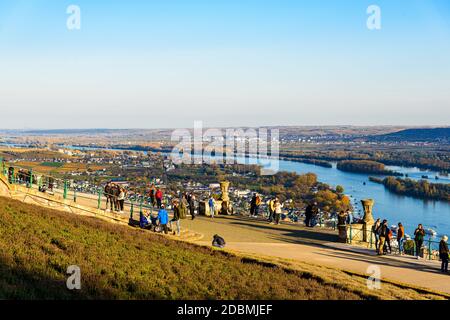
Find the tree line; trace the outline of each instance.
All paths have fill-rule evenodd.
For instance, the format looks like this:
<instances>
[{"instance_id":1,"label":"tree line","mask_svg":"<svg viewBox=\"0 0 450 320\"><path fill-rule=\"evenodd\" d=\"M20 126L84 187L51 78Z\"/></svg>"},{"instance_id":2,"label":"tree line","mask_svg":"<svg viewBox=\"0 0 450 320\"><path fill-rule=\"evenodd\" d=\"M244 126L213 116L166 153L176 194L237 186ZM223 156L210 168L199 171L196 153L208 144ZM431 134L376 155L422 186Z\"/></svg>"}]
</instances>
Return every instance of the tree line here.
<instances>
[{"instance_id":1,"label":"tree line","mask_svg":"<svg viewBox=\"0 0 450 320\"><path fill-rule=\"evenodd\" d=\"M400 175L402 174L386 169L384 164L375 161L365 160L346 160L344 161L340 161L337 165L337 169L344 171L350 172L363 173L367 173L387 175Z\"/></svg>"},{"instance_id":2,"label":"tree line","mask_svg":"<svg viewBox=\"0 0 450 320\"><path fill-rule=\"evenodd\" d=\"M416 181L411 179L403 179L390 176L383 179L373 177L369 177L370 181L383 184L387 189L395 193L414 197L419 198L426 199L439 200L450 201L450 184L441 184L431 183L425 180Z\"/></svg>"}]
</instances>

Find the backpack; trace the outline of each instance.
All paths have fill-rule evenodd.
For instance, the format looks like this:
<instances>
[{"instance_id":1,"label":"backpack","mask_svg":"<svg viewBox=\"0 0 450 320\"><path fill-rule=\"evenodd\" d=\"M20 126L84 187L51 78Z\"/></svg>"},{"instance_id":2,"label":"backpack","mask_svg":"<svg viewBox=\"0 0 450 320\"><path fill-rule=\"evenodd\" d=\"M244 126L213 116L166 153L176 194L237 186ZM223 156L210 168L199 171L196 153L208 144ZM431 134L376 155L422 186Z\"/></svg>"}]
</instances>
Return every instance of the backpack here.
<instances>
[{"instance_id":1,"label":"backpack","mask_svg":"<svg viewBox=\"0 0 450 320\"><path fill-rule=\"evenodd\" d=\"M378 227L375 231L375 233L379 236L383 235L382 234L382 228L383 230L382 225L378 226Z\"/></svg>"},{"instance_id":2,"label":"backpack","mask_svg":"<svg viewBox=\"0 0 450 320\"><path fill-rule=\"evenodd\" d=\"M218 247L221 248L225 247L226 244L224 239L218 235L215 235L213 239L212 246Z\"/></svg>"}]
</instances>

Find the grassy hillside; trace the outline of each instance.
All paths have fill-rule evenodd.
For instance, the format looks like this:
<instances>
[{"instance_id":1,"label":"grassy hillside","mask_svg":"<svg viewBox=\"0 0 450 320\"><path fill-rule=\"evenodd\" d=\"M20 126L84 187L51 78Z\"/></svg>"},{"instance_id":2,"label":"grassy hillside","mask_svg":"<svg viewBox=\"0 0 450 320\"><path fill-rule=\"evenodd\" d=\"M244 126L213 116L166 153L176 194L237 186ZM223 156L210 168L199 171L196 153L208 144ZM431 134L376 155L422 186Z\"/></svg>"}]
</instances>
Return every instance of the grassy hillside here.
<instances>
[{"instance_id":1,"label":"grassy hillside","mask_svg":"<svg viewBox=\"0 0 450 320\"><path fill-rule=\"evenodd\" d=\"M329 299L408 298L418 298L433 299L442 297L384 283L384 296L364 288L365 278L352 277L338 270L325 270L325 275L313 271L318 268L306 264L298 271L268 263L261 263L254 259L242 258L224 252L173 240L147 232L90 218L47 209L0 197L0 299ZM81 269L82 290L73 292L66 289L66 270L69 265L78 265Z\"/></svg>"},{"instance_id":2,"label":"grassy hillside","mask_svg":"<svg viewBox=\"0 0 450 320\"><path fill-rule=\"evenodd\" d=\"M21 299L89 299L93 298L110 299L277 299L362 299L360 295L328 285L323 285L320 281L298 273L253 263L243 262L240 258L224 254L220 252L172 240L146 232L93 219L45 209L0 197L0 299L16 298ZM72 292L66 289L66 270L69 265L77 265L81 268L82 290L78 292Z\"/></svg>"}]
</instances>

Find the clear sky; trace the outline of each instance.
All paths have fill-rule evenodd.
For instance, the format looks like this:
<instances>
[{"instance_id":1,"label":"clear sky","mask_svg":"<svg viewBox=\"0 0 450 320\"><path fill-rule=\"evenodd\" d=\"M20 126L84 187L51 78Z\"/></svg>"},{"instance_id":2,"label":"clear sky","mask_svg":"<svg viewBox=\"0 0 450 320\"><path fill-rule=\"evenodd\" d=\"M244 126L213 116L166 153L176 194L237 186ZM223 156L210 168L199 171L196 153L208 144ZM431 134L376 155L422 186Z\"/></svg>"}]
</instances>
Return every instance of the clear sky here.
<instances>
[{"instance_id":1,"label":"clear sky","mask_svg":"<svg viewBox=\"0 0 450 320\"><path fill-rule=\"evenodd\" d=\"M192 127L194 120L202 120L206 126L313 125L371 125L390 124L413 125L450 125L450 1L446 0L224 0L129 0L125 1L75 0L0 0L0 128L125 128ZM71 31L66 28L67 8L72 3L81 8L81 30ZM381 8L381 30L367 30L367 7L373 3Z\"/></svg>"}]
</instances>

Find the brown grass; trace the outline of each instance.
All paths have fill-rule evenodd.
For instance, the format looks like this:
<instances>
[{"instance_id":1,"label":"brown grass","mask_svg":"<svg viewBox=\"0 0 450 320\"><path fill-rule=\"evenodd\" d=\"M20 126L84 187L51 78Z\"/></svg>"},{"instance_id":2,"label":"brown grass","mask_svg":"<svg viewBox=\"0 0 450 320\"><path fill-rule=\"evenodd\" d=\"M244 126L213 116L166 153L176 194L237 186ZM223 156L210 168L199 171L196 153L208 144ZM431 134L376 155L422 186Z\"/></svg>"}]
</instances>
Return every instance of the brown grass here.
<instances>
[{"instance_id":1,"label":"brown grass","mask_svg":"<svg viewBox=\"0 0 450 320\"><path fill-rule=\"evenodd\" d=\"M250 260L207 248L172 240L146 232L108 223L92 218L78 216L25 204L5 198L0 198L0 298L13 299L328 299L366 299L372 296L352 291L328 282L307 272L289 270L273 265L266 265ZM69 265L77 265L81 268L82 290L77 292L66 290L66 270Z\"/></svg>"}]
</instances>

